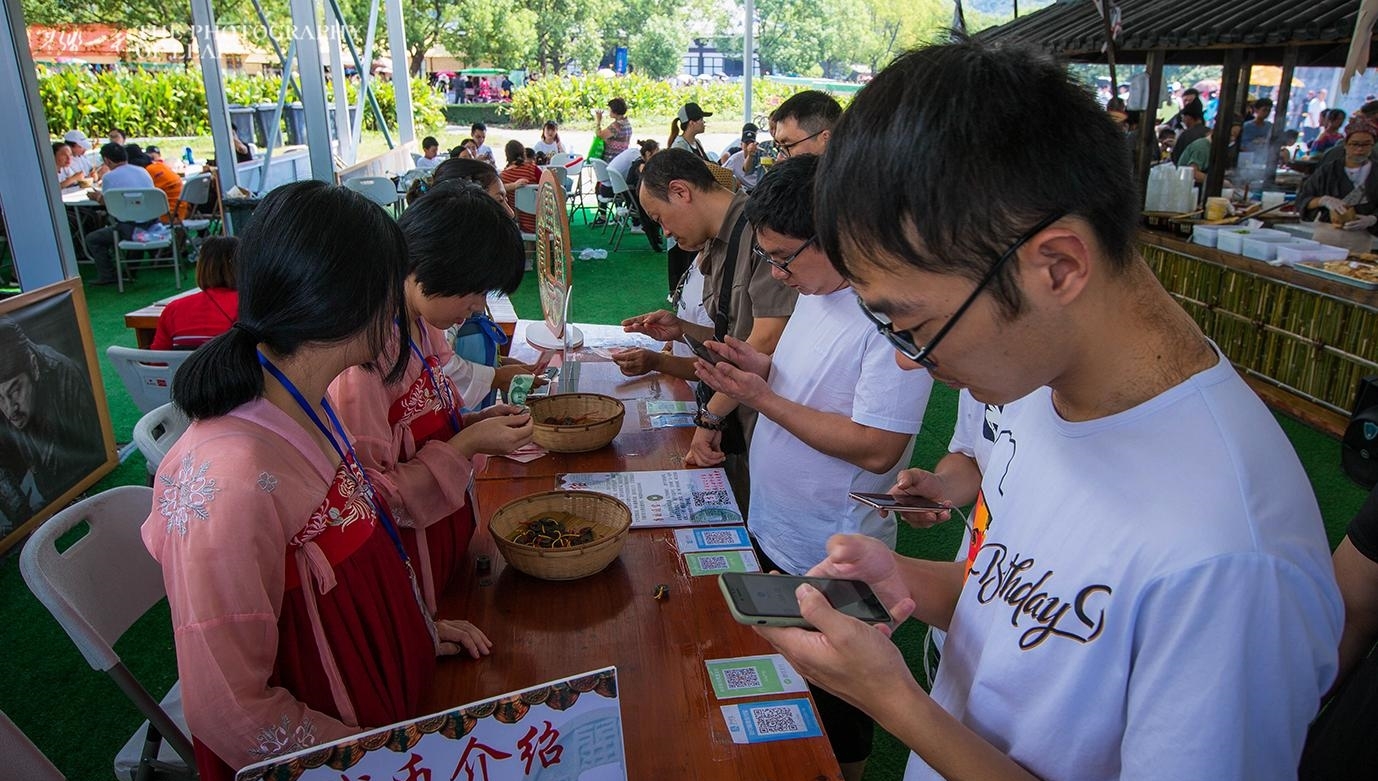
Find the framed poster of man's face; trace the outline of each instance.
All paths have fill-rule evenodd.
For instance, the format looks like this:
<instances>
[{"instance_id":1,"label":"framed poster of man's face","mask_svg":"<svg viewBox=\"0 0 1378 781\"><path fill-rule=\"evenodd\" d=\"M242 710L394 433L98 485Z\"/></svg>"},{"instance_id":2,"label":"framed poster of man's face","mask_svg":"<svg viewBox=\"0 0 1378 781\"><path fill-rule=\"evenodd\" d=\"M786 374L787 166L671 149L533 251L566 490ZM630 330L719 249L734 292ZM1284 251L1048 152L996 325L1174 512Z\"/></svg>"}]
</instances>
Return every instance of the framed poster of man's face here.
<instances>
[{"instance_id":1,"label":"framed poster of man's face","mask_svg":"<svg viewBox=\"0 0 1378 781\"><path fill-rule=\"evenodd\" d=\"M80 279L72 279L0 301L0 553L10 547L25 534L75 498L119 463L83 291Z\"/></svg>"}]
</instances>

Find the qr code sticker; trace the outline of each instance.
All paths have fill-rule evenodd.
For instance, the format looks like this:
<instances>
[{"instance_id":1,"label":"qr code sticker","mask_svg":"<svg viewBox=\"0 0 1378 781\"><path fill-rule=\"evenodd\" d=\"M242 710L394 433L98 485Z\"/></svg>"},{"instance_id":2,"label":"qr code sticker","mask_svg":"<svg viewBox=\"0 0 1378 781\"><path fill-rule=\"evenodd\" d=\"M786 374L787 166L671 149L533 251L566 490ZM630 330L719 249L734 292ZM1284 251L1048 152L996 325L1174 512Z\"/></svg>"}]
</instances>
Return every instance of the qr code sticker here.
<instances>
[{"instance_id":1,"label":"qr code sticker","mask_svg":"<svg viewBox=\"0 0 1378 781\"><path fill-rule=\"evenodd\" d=\"M703 556L698 559L701 569L707 571L727 570L730 566L726 556L718 555L713 556Z\"/></svg>"},{"instance_id":2,"label":"qr code sticker","mask_svg":"<svg viewBox=\"0 0 1378 781\"><path fill-rule=\"evenodd\" d=\"M730 690L752 689L761 688L762 682L758 670L754 667L742 667L738 668L724 668L722 671L726 688Z\"/></svg>"},{"instance_id":3,"label":"qr code sticker","mask_svg":"<svg viewBox=\"0 0 1378 781\"><path fill-rule=\"evenodd\" d=\"M695 506L728 506L732 503L728 490L707 490L705 491L696 491L692 492L692 501Z\"/></svg>"},{"instance_id":4,"label":"qr code sticker","mask_svg":"<svg viewBox=\"0 0 1378 781\"><path fill-rule=\"evenodd\" d=\"M793 705L781 706L759 707L750 710L751 716L756 732L761 735L772 735L805 732L807 728L798 707Z\"/></svg>"},{"instance_id":5,"label":"qr code sticker","mask_svg":"<svg viewBox=\"0 0 1378 781\"><path fill-rule=\"evenodd\" d=\"M708 545L731 545L737 543L738 537L736 533L732 531L704 531L702 537L703 544Z\"/></svg>"}]
</instances>

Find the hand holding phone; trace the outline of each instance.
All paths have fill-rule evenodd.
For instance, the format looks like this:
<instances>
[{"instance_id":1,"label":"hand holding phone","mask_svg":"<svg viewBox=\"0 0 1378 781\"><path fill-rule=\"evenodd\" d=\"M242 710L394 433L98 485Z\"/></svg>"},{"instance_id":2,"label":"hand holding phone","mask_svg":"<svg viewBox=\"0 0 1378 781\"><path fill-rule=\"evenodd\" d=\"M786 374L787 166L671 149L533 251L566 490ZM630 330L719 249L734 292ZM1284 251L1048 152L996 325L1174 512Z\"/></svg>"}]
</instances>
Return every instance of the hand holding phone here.
<instances>
[{"instance_id":1,"label":"hand holding phone","mask_svg":"<svg viewBox=\"0 0 1378 781\"><path fill-rule=\"evenodd\" d=\"M844 614L871 624L892 624L892 616L866 583L858 580L774 574L730 572L719 575L719 584L733 618L741 624L754 625L814 628L802 618L795 592L799 585L807 583L820 591L833 607Z\"/></svg>"},{"instance_id":2,"label":"hand holding phone","mask_svg":"<svg viewBox=\"0 0 1378 781\"><path fill-rule=\"evenodd\" d=\"M948 505L917 496L902 494L898 495L874 493L850 492L849 498L875 508L899 514L926 512L940 512L953 509Z\"/></svg>"},{"instance_id":3,"label":"hand holding phone","mask_svg":"<svg viewBox=\"0 0 1378 781\"><path fill-rule=\"evenodd\" d=\"M700 340L688 333L683 333L681 339L691 350L698 357L711 365L716 365L720 363L725 363L736 366L730 361L710 349Z\"/></svg>"}]
</instances>

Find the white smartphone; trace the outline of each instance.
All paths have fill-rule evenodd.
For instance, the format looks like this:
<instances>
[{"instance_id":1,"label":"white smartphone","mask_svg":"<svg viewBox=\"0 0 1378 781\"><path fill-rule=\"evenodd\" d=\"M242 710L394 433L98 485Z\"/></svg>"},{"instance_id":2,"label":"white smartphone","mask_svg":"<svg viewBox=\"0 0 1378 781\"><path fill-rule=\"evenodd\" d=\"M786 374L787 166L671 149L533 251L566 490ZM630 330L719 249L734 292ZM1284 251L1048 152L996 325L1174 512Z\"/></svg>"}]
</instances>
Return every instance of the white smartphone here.
<instances>
[{"instance_id":1,"label":"white smartphone","mask_svg":"<svg viewBox=\"0 0 1378 781\"><path fill-rule=\"evenodd\" d=\"M866 583L856 580L774 574L730 572L719 575L719 584L733 618L741 624L813 628L801 617L795 591L800 584L808 583L823 593L833 607L847 615L872 624L891 623L893 619L883 604Z\"/></svg>"},{"instance_id":2,"label":"white smartphone","mask_svg":"<svg viewBox=\"0 0 1378 781\"><path fill-rule=\"evenodd\" d=\"M875 508L897 513L934 512L939 512L952 509L952 507L917 496L854 492L849 492L849 498Z\"/></svg>"}]
</instances>

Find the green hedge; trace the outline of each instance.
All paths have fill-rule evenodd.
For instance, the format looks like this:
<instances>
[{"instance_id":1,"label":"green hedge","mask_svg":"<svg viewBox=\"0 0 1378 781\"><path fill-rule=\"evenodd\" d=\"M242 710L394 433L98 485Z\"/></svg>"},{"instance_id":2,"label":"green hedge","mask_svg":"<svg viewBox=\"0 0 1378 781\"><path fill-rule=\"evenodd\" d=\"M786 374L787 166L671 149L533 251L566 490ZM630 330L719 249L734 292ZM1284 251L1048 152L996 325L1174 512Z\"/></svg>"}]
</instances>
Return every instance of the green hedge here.
<instances>
[{"instance_id":1,"label":"green hedge","mask_svg":"<svg viewBox=\"0 0 1378 781\"><path fill-rule=\"evenodd\" d=\"M505 103L467 103L463 104L448 104L444 106L444 116L447 124L467 127L476 122L481 122L495 124L503 124L509 120L511 113L510 105Z\"/></svg>"},{"instance_id":2,"label":"green hedge","mask_svg":"<svg viewBox=\"0 0 1378 781\"><path fill-rule=\"evenodd\" d=\"M210 134L206 100L199 70L119 70L94 74L83 69L69 68L54 69L38 66L39 90L51 134L58 136L70 129L80 129L93 137L103 136L111 127L120 127L136 137L193 136ZM224 82L228 103L249 105L277 100L281 84L279 79L260 76L228 76ZM421 80L411 80L415 125L421 132L444 129L443 100ZM395 99L393 82L374 82L374 91L388 125L395 126ZM371 111L366 110L365 128L377 130ZM351 81L346 91L352 103L357 92Z\"/></svg>"},{"instance_id":3,"label":"green hedge","mask_svg":"<svg viewBox=\"0 0 1378 781\"><path fill-rule=\"evenodd\" d=\"M521 127L536 127L548 120L562 122L590 120L593 109L604 107L612 97L621 97L627 101L632 116L672 117L685 102L696 102L706 110L722 116L741 116L743 106L742 84L715 82L682 87L632 74L626 77L612 78L593 76L558 79L548 77L514 91L511 113L513 123ZM756 114L767 114L792 94L805 88L758 79L753 82L753 109ZM836 96L845 106L850 96Z\"/></svg>"}]
</instances>

